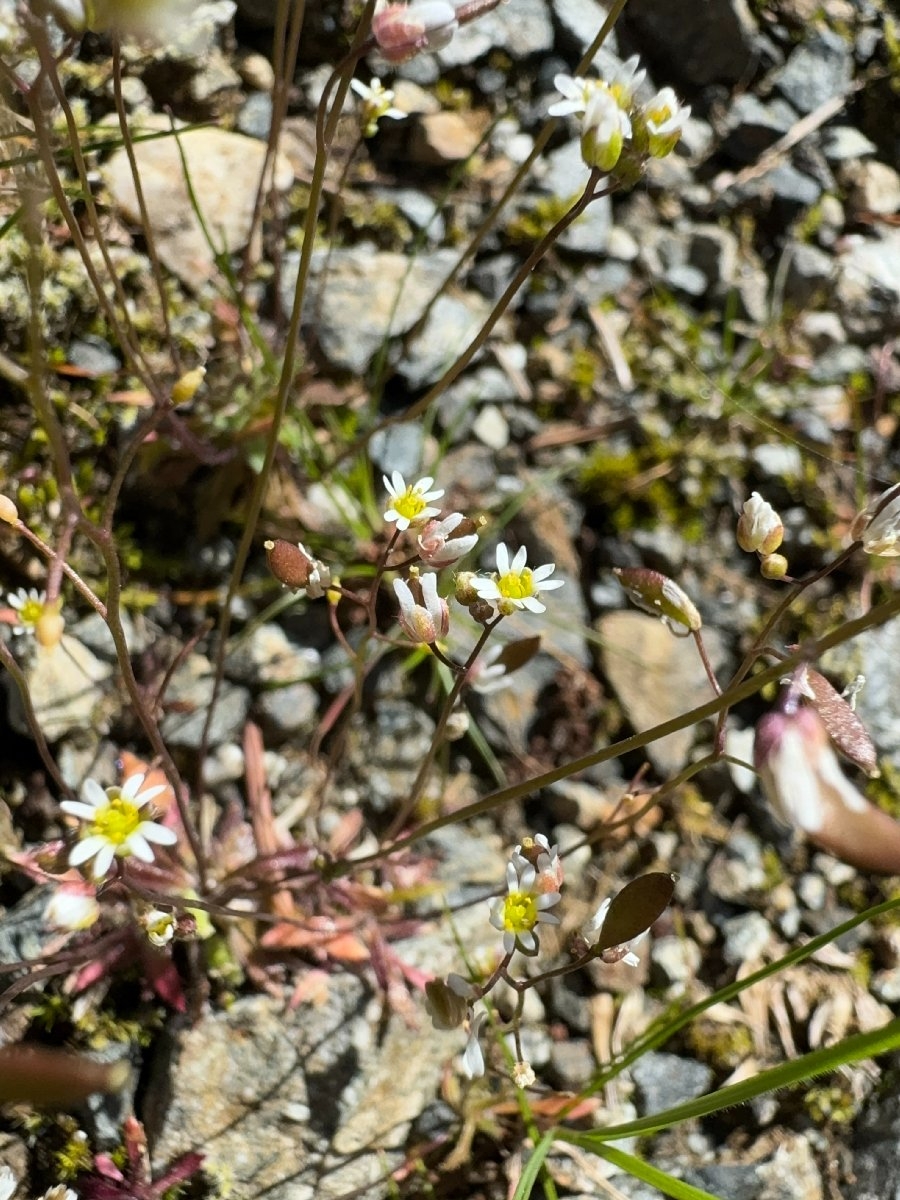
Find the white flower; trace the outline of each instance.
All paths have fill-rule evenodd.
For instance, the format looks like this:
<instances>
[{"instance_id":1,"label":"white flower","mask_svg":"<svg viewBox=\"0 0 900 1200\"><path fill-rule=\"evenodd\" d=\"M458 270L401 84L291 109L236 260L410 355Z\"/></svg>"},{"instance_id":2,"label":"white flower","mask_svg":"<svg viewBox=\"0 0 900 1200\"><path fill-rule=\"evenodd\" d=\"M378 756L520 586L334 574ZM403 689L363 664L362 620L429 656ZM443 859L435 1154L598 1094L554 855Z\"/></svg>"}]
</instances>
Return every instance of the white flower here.
<instances>
[{"instance_id":1,"label":"white flower","mask_svg":"<svg viewBox=\"0 0 900 1200\"><path fill-rule=\"evenodd\" d=\"M558 851L558 845L550 845L547 835L539 834L532 838L525 838L522 844L515 846L511 859L519 870L529 863L536 869L537 875L535 886L538 892L559 892L564 879L564 873Z\"/></svg>"},{"instance_id":2,"label":"white flower","mask_svg":"<svg viewBox=\"0 0 900 1200\"><path fill-rule=\"evenodd\" d=\"M527 550L522 546L511 561L509 549L501 542L496 551L497 573L490 578L475 576L470 583L479 598L493 603L501 614L508 615L517 609L523 609L535 613L541 613L547 610L539 598L543 592L558 589L565 581L549 579L555 569L555 564L546 564L532 570L526 566Z\"/></svg>"},{"instance_id":3,"label":"white flower","mask_svg":"<svg viewBox=\"0 0 900 1200\"><path fill-rule=\"evenodd\" d=\"M642 114L648 134L650 154L654 157L664 157L672 151L682 135L686 123L691 111L690 107L681 105L673 89L668 87L662 89L643 107Z\"/></svg>"},{"instance_id":4,"label":"white flower","mask_svg":"<svg viewBox=\"0 0 900 1200\"><path fill-rule=\"evenodd\" d=\"M440 520L431 520L425 525L417 539L421 559L428 565L437 569L454 564L473 549L478 540L477 525L461 513L455 512Z\"/></svg>"},{"instance_id":5,"label":"white flower","mask_svg":"<svg viewBox=\"0 0 900 1200\"><path fill-rule=\"evenodd\" d=\"M892 557L900 556L900 484L895 484L872 502L854 521L851 532L854 539L861 539L866 552L875 556Z\"/></svg>"},{"instance_id":6,"label":"white flower","mask_svg":"<svg viewBox=\"0 0 900 1200\"><path fill-rule=\"evenodd\" d=\"M71 932L84 930L92 926L100 916L100 908L93 887L82 882L61 883L49 901L44 913L44 919L50 927Z\"/></svg>"},{"instance_id":7,"label":"white flower","mask_svg":"<svg viewBox=\"0 0 900 1200\"><path fill-rule=\"evenodd\" d=\"M490 695L508 686L512 680L505 663L499 660L506 647L498 643L487 647L471 666L467 674L467 681L474 691L482 695Z\"/></svg>"},{"instance_id":8,"label":"white flower","mask_svg":"<svg viewBox=\"0 0 900 1200\"><path fill-rule=\"evenodd\" d=\"M743 504L741 516L738 521L736 537L739 547L747 552L758 552L763 555L770 555L780 546L783 539L784 527L781 518L769 503L762 499L759 493L753 492L750 498Z\"/></svg>"},{"instance_id":9,"label":"white flower","mask_svg":"<svg viewBox=\"0 0 900 1200\"><path fill-rule=\"evenodd\" d=\"M633 938L623 946L609 948L601 953L601 959L610 962L623 961L626 965L634 967L639 965L640 959L634 950L647 936L649 932L649 927ZM601 935L604 923L613 898L606 898L600 905L588 925L588 941L592 940L589 934Z\"/></svg>"},{"instance_id":10,"label":"white flower","mask_svg":"<svg viewBox=\"0 0 900 1200\"><path fill-rule=\"evenodd\" d=\"M559 924L559 919L547 911L560 901L559 891L539 891L537 885L537 872L534 866L515 852L506 867L507 894L491 902L490 922L494 927L503 933L504 954L511 954L518 944L526 953L537 953L538 943L534 930L538 923Z\"/></svg>"},{"instance_id":11,"label":"white flower","mask_svg":"<svg viewBox=\"0 0 900 1200\"><path fill-rule=\"evenodd\" d=\"M376 133L378 121L383 117L402 120L408 114L393 106L394 92L384 87L378 77L373 77L370 85L367 86L357 79L351 80L351 88L361 99L360 120L364 137L372 137Z\"/></svg>"},{"instance_id":12,"label":"white flower","mask_svg":"<svg viewBox=\"0 0 900 1200\"><path fill-rule=\"evenodd\" d=\"M485 1074L485 1062L479 1039L482 1028L487 1019L487 1012L483 1008L469 1017L469 1031L466 1045L462 1059L463 1072L471 1079L478 1078Z\"/></svg>"},{"instance_id":13,"label":"white flower","mask_svg":"<svg viewBox=\"0 0 900 1200\"><path fill-rule=\"evenodd\" d=\"M10 1168L4 1165L0 1167L0 1200L10 1200L18 1187L18 1183Z\"/></svg>"},{"instance_id":14,"label":"white flower","mask_svg":"<svg viewBox=\"0 0 900 1200\"><path fill-rule=\"evenodd\" d=\"M92 874L96 880L106 875L115 857L124 858L133 856L147 863L153 862L154 854L151 844L172 845L178 840L174 831L142 816L141 809L166 788L162 785L141 790L145 776L133 775L123 785L104 788L92 779L85 780L82 789L83 801L63 801L60 806L63 811L89 823L87 828L69 854L69 865L78 866L94 858Z\"/></svg>"},{"instance_id":15,"label":"white flower","mask_svg":"<svg viewBox=\"0 0 900 1200\"><path fill-rule=\"evenodd\" d=\"M613 169L621 156L625 140L631 137L632 127L628 115L619 105L611 92L605 89L596 89L588 100L582 120L581 151L583 160L588 166L607 172Z\"/></svg>"},{"instance_id":16,"label":"white flower","mask_svg":"<svg viewBox=\"0 0 900 1200\"><path fill-rule=\"evenodd\" d=\"M554 79L554 85L564 98L550 105L548 111L551 116L564 116L579 113L584 113L589 99L593 92L604 86L601 80L593 79L578 78L564 74L557 74Z\"/></svg>"},{"instance_id":17,"label":"white flower","mask_svg":"<svg viewBox=\"0 0 900 1200\"><path fill-rule=\"evenodd\" d=\"M140 925L144 929L151 944L159 948L163 948L171 942L175 935L177 922L173 913L162 910L151 908L142 913L139 918Z\"/></svg>"},{"instance_id":18,"label":"white flower","mask_svg":"<svg viewBox=\"0 0 900 1200\"><path fill-rule=\"evenodd\" d=\"M394 580L394 589L400 605L399 622L404 632L413 642L430 644L446 636L449 626L449 605L437 593L437 575L430 572L420 577L411 576L409 584L401 579Z\"/></svg>"},{"instance_id":19,"label":"white flower","mask_svg":"<svg viewBox=\"0 0 900 1200\"><path fill-rule=\"evenodd\" d=\"M423 477L414 484L407 485L400 471L394 471L390 479L383 475L383 481L393 503L384 514L385 520L396 524L398 530L403 531L411 526L418 526L438 515L440 510L429 506L430 502L444 496L444 489L430 490L434 481L432 477Z\"/></svg>"},{"instance_id":20,"label":"white flower","mask_svg":"<svg viewBox=\"0 0 900 1200\"><path fill-rule=\"evenodd\" d=\"M639 68L639 55L633 55L623 63L616 65L609 73L607 84L619 104L626 109L631 106L636 92L646 78L646 70Z\"/></svg>"},{"instance_id":21,"label":"white flower","mask_svg":"<svg viewBox=\"0 0 900 1200\"><path fill-rule=\"evenodd\" d=\"M533 1086L536 1081L536 1076L534 1070L528 1062L524 1061L517 1061L514 1066L512 1074L514 1083L518 1088L523 1089Z\"/></svg>"},{"instance_id":22,"label":"white flower","mask_svg":"<svg viewBox=\"0 0 900 1200\"><path fill-rule=\"evenodd\" d=\"M45 1192L41 1200L78 1200L77 1194L71 1189L63 1185L55 1185Z\"/></svg>"},{"instance_id":23,"label":"white flower","mask_svg":"<svg viewBox=\"0 0 900 1200\"><path fill-rule=\"evenodd\" d=\"M34 634L38 622L45 612L46 600L46 593L33 588L28 590L20 589L7 595L6 600L7 604L17 612L18 623L12 627L13 634Z\"/></svg>"}]
</instances>

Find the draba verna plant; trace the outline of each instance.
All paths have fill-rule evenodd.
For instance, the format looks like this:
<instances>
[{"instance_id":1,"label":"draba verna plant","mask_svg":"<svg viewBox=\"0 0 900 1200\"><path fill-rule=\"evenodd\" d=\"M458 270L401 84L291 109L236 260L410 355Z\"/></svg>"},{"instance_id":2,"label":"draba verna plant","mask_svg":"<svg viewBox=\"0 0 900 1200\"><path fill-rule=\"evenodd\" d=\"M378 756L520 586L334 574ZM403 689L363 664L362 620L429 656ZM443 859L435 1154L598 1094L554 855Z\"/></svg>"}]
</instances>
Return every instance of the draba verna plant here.
<instances>
[{"instance_id":1,"label":"draba verna plant","mask_svg":"<svg viewBox=\"0 0 900 1200\"><path fill-rule=\"evenodd\" d=\"M0 403L0 678L0 1200L322 1195L510 1197L652 1193L701 1200L734 1185L762 1196L787 1178L809 1196L870 1185L856 1130L882 1124L900 1032L897 646L900 521L896 420L895 169L877 159L884 130L849 126L884 108L895 30L873 39L876 5L828 25L829 52L843 63L840 93L797 86L795 69L825 43L791 15L684 16L686 43L654 0L623 22L624 0L574 14L556 0L378 0L310 5L294 0L13 0L0 15Z\"/></svg>"}]
</instances>

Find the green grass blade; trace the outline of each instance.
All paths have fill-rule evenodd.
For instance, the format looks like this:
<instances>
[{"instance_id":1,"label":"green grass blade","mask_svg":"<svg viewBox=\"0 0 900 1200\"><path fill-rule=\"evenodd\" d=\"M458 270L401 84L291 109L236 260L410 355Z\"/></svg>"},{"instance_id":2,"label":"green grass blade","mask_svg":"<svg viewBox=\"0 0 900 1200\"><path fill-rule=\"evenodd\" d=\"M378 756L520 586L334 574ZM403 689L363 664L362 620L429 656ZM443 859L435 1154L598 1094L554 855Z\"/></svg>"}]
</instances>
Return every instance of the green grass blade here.
<instances>
[{"instance_id":1,"label":"green grass blade","mask_svg":"<svg viewBox=\"0 0 900 1200\"><path fill-rule=\"evenodd\" d=\"M513 1200L526 1200L530 1195L555 1139L555 1130L550 1130L542 1138L528 1158L514 1194Z\"/></svg>"},{"instance_id":2,"label":"green grass blade","mask_svg":"<svg viewBox=\"0 0 900 1200\"><path fill-rule=\"evenodd\" d=\"M680 1180L632 1155L610 1146L599 1146L595 1148L598 1155L627 1172L632 1176L658 1189L665 1195L677 1200L721 1200L721 1198Z\"/></svg>"},{"instance_id":3,"label":"green grass blade","mask_svg":"<svg viewBox=\"0 0 900 1200\"><path fill-rule=\"evenodd\" d=\"M848 1063L875 1057L900 1047L900 1017L877 1030L851 1036L831 1046L818 1049L796 1059L765 1070L752 1077L663 1111L633 1121L584 1134L566 1133L566 1138L588 1149L606 1141L652 1134L681 1122L710 1115L732 1106L745 1103L759 1096L782 1088L795 1086L815 1076L833 1071Z\"/></svg>"}]
</instances>

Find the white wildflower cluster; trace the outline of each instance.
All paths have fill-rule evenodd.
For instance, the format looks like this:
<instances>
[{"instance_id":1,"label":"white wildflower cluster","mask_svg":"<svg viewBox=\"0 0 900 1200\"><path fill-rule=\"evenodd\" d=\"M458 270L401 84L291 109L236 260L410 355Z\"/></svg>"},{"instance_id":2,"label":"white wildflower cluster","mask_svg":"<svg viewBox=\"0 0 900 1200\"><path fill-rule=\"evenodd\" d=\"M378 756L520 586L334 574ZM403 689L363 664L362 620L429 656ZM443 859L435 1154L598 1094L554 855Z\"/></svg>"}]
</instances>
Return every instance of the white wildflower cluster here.
<instances>
[{"instance_id":1,"label":"white wildflower cluster","mask_svg":"<svg viewBox=\"0 0 900 1200\"><path fill-rule=\"evenodd\" d=\"M646 79L646 71L639 68L638 56L633 56L607 73L605 78L577 78L564 74L555 76L554 84L564 99L551 104L549 111L552 116L577 115L581 117L581 141L582 157L587 165L607 173L616 173L628 182L634 182L648 159L665 157L673 151L681 137L691 109L681 104L671 87L663 88L646 102L640 102L636 95Z\"/></svg>"},{"instance_id":2,"label":"white wildflower cluster","mask_svg":"<svg viewBox=\"0 0 900 1200\"><path fill-rule=\"evenodd\" d=\"M443 489L433 489L434 478L427 476L408 486L401 474L395 471L384 483L392 502L383 517L400 532L416 530L418 556L424 566L439 569L456 564L476 546L478 535L478 524L457 511L440 518L440 510L431 504L445 495ZM484 622L519 611L544 613L541 594L563 586L563 581L551 579L556 564L547 564L531 569L527 564L527 551L523 546L514 554L502 543L496 550L497 571L489 577L466 571L457 574L454 596L477 620ZM449 624L448 602L438 594L437 575L412 567L410 581L395 580L394 587L400 607L400 626L413 642L431 644L446 634Z\"/></svg>"},{"instance_id":3,"label":"white wildflower cluster","mask_svg":"<svg viewBox=\"0 0 900 1200\"><path fill-rule=\"evenodd\" d=\"M11 612L12 619L11 630L14 636L25 635L32 638L40 645L49 649L56 645L61 639L65 625L61 610L62 606L59 596L54 600L48 600L46 592L32 588L18 590L7 595L6 602Z\"/></svg>"},{"instance_id":4,"label":"white wildflower cluster","mask_svg":"<svg viewBox=\"0 0 900 1200\"><path fill-rule=\"evenodd\" d=\"M486 982L478 985L453 972L443 980L434 980L426 985L426 1006L435 1027L444 1031L464 1026L468 1035L461 1059L462 1072L471 1079L484 1075L486 1067L480 1039L490 1014L482 1001L501 979L520 992L542 978L534 974L526 985L509 977L508 968L517 951L533 959L540 953L539 926L560 925L559 917L551 911L560 903L564 874L558 848L544 835L524 838L507 860L505 892L490 902L489 922L502 936L502 958ZM608 964L621 962L634 968L640 961L635 950L646 937L650 926L671 900L675 878L658 872L631 882L615 897L605 899L576 942L574 970L594 958ZM517 1057L512 1074L517 1087L529 1087L536 1081L533 1069L522 1057L517 1020L513 1021Z\"/></svg>"}]
</instances>

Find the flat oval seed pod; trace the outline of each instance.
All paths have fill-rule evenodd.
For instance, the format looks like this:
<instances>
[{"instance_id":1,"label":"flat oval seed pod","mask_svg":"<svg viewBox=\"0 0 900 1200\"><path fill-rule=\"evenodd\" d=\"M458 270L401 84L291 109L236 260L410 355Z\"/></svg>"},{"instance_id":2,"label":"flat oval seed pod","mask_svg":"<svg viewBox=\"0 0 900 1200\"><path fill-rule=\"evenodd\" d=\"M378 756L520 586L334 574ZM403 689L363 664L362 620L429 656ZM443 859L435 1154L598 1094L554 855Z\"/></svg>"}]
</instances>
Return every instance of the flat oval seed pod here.
<instances>
[{"instance_id":1,"label":"flat oval seed pod","mask_svg":"<svg viewBox=\"0 0 900 1200\"><path fill-rule=\"evenodd\" d=\"M653 872L629 882L612 900L602 925L598 942L593 946L594 953L625 944L646 931L662 913L670 902L674 891L676 876L663 872Z\"/></svg>"},{"instance_id":2,"label":"flat oval seed pod","mask_svg":"<svg viewBox=\"0 0 900 1200\"><path fill-rule=\"evenodd\" d=\"M99 1063L87 1057L42 1047L18 1045L0 1047L0 1102L25 1102L44 1107L68 1107L80 1103L93 1093L117 1091L124 1086L131 1074L128 1062Z\"/></svg>"}]
</instances>

